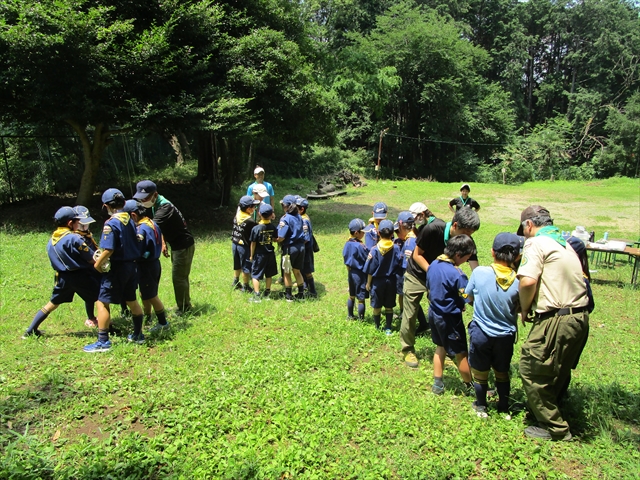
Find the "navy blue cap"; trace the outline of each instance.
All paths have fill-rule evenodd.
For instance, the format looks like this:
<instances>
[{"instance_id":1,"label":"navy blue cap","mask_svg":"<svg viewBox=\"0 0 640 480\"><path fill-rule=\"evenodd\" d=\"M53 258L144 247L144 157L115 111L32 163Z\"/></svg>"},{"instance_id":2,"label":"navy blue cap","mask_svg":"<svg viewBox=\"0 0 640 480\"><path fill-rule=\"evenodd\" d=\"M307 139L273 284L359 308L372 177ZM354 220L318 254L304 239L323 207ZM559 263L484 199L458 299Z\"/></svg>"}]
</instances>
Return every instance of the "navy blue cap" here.
<instances>
[{"instance_id":1,"label":"navy blue cap","mask_svg":"<svg viewBox=\"0 0 640 480\"><path fill-rule=\"evenodd\" d=\"M264 217L265 216L269 216L273 213L273 209L271 205L266 203L262 203L260 206L259 211L260 215Z\"/></svg>"},{"instance_id":2,"label":"navy blue cap","mask_svg":"<svg viewBox=\"0 0 640 480\"><path fill-rule=\"evenodd\" d=\"M110 188L103 193L102 198L102 202L103 204L107 204L115 200L120 199L124 200L125 197L124 197L123 193L119 190L114 188Z\"/></svg>"},{"instance_id":3,"label":"navy blue cap","mask_svg":"<svg viewBox=\"0 0 640 480\"><path fill-rule=\"evenodd\" d=\"M296 203L296 197L293 195L292 195L289 194L284 196L280 203L281 203L284 205L295 205Z\"/></svg>"},{"instance_id":4,"label":"navy blue cap","mask_svg":"<svg viewBox=\"0 0 640 480\"><path fill-rule=\"evenodd\" d=\"M84 206L80 205L73 207L73 209L75 213L80 220L80 224L86 225L95 222L95 221L90 215L88 208Z\"/></svg>"},{"instance_id":5,"label":"navy blue cap","mask_svg":"<svg viewBox=\"0 0 640 480\"><path fill-rule=\"evenodd\" d=\"M386 218L388 211L387 205L383 202L379 202L374 205L373 210L373 215L374 219L382 219Z\"/></svg>"},{"instance_id":6,"label":"navy blue cap","mask_svg":"<svg viewBox=\"0 0 640 480\"><path fill-rule=\"evenodd\" d=\"M414 216L413 215L410 211L403 211L399 213L398 218L398 222L402 222L404 224L413 224L415 220Z\"/></svg>"},{"instance_id":7,"label":"navy blue cap","mask_svg":"<svg viewBox=\"0 0 640 480\"><path fill-rule=\"evenodd\" d=\"M66 223L71 220L79 219L79 217L76 213L73 208L68 206L64 206L57 211L54 216L54 221L59 224Z\"/></svg>"},{"instance_id":8,"label":"navy blue cap","mask_svg":"<svg viewBox=\"0 0 640 480\"><path fill-rule=\"evenodd\" d=\"M492 249L495 251L500 251L506 247L509 247L513 250L519 252L521 248L521 244L519 236L515 234L507 232L502 232L497 235L494 240Z\"/></svg>"},{"instance_id":9,"label":"navy blue cap","mask_svg":"<svg viewBox=\"0 0 640 480\"><path fill-rule=\"evenodd\" d=\"M296 200L296 205L300 207L308 208L309 204L308 200L302 197L298 197Z\"/></svg>"},{"instance_id":10,"label":"navy blue cap","mask_svg":"<svg viewBox=\"0 0 640 480\"><path fill-rule=\"evenodd\" d=\"M123 211L128 213L137 212L138 208L142 206L137 200L132 199L126 201L124 206Z\"/></svg>"},{"instance_id":11,"label":"navy blue cap","mask_svg":"<svg viewBox=\"0 0 640 480\"><path fill-rule=\"evenodd\" d=\"M261 203L260 200L255 199L251 196L246 195L241 197L238 204L240 208L246 208L257 205Z\"/></svg>"},{"instance_id":12,"label":"navy blue cap","mask_svg":"<svg viewBox=\"0 0 640 480\"><path fill-rule=\"evenodd\" d=\"M134 199L138 199L142 200L157 192L157 187L155 183L149 180L141 180L136 186L136 192L133 197Z\"/></svg>"},{"instance_id":13,"label":"navy blue cap","mask_svg":"<svg viewBox=\"0 0 640 480\"><path fill-rule=\"evenodd\" d=\"M352 220L351 220L349 224L349 231L351 232L355 232L360 231L364 229L366 225L364 221L365 220L359 219L361 218L357 218Z\"/></svg>"},{"instance_id":14,"label":"navy blue cap","mask_svg":"<svg viewBox=\"0 0 640 480\"><path fill-rule=\"evenodd\" d=\"M382 233L385 232L388 234L393 232L394 228L394 225L392 221L385 219L380 222L378 228L378 232Z\"/></svg>"}]
</instances>

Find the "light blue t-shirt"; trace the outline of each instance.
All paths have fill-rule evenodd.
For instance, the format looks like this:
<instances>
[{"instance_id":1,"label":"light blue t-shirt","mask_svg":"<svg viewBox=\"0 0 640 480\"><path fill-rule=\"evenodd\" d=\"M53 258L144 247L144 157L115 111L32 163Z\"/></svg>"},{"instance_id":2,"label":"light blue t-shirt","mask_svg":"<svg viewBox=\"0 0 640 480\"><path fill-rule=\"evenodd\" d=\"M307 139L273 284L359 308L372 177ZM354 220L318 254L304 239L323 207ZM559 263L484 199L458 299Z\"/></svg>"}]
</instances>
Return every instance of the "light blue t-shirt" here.
<instances>
[{"instance_id":1,"label":"light blue t-shirt","mask_svg":"<svg viewBox=\"0 0 640 480\"><path fill-rule=\"evenodd\" d=\"M261 200L265 203L270 204L270 198L275 196L275 194L272 185L268 182L264 181L263 184L267 190L268 196ZM251 184L250 184L247 190L247 195L253 197L253 187L259 183L255 182Z\"/></svg>"},{"instance_id":2,"label":"light blue t-shirt","mask_svg":"<svg viewBox=\"0 0 640 480\"><path fill-rule=\"evenodd\" d=\"M500 337L515 334L517 329L517 316L520 308L519 303L519 283L517 278L506 292L497 283L493 268L489 266L481 266L474 269L464 293L473 295L474 301L473 319L488 337Z\"/></svg>"}]
</instances>

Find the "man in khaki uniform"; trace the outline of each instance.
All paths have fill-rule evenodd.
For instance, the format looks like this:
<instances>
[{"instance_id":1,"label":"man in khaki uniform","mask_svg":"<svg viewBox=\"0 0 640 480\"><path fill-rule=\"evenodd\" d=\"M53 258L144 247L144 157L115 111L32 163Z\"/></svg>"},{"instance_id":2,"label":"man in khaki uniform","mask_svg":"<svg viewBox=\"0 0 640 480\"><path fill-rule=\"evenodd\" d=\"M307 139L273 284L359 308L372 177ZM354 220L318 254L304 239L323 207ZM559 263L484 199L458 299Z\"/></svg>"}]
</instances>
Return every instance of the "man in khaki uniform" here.
<instances>
[{"instance_id":1,"label":"man in khaki uniform","mask_svg":"<svg viewBox=\"0 0 640 480\"><path fill-rule=\"evenodd\" d=\"M540 206L529 206L521 213L521 226L518 232L526 237L522 261L517 273L520 283L520 300L522 311L522 321L534 323L522 349L520 363L520 371L529 406L540 425L527 427L524 432L528 437L547 440L571 440L568 422L563 419L558 406L558 397L569 377L571 369L575 367L587 337L589 329L588 298L580 262L576 253L561 235L560 231L554 226L548 210Z\"/></svg>"}]
</instances>

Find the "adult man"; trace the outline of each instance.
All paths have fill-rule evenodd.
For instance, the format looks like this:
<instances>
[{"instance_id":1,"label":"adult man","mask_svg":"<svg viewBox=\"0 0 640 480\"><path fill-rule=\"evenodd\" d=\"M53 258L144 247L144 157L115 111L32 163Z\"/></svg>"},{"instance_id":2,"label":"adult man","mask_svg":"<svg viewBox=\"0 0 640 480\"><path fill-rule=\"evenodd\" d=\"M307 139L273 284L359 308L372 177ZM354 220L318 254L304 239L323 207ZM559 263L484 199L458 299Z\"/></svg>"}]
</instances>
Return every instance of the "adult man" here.
<instances>
[{"instance_id":1,"label":"adult man","mask_svg":"<svg viewBox=\"0 0 640 480\"><path fill-rule=\"evenodd\" d=\"M162 253L165 257L169 257L167 242L171 248L172 279L178 314L183 314L192 308L190 293L189 277L195 249L194 237L187 228L186 222L180 211L166 198L158 194L156 184L149 180L142 180L136 186L136 193L133 198L139 200L146 209L152 208L153 219L163 233Z\"/></svg>"},{"instance_id":2,"label":"adult man","mask_svg":"<svg viewBox=\"0 0 640 480\"><path fill-rule=\"evenodd\" d=\"M465 208L457 211L450 223L436 218L420 229L413 254L409 260L405 274L403 293L404 297L404 305L400 335L401 343L405 364L412 368L417 368L419 363L415 353L415 341L416 319L421 300L426 291L426 272L433 261L442 254L449 239L457 235L465 234L470 236L480 228L480 219L474 210ZM477 257L474 253L469 260L472 269L478 266Z\"/></svg>"},{"instance_id":3,"label":"adult man","mask_svg":"<svg viewBox=\"0 0 640 480\"><path fill-rule=\"evenodd\" d=\"M558 399L569 376L571 369L575 367L588 335L589 323L587 288L583 279L581 264L578 256L553 224L549 211L543 207L537 205L526 208L521 215L521 225L518 232L526 237L522 261L517 273L520 284L520 298L522 322L534 322L530 332L522 348L520 362L520 372L529 406L540 425L525 428L525 434L532 438L548 440L571 440L568 422L563 419L558 406Z\"/></svg>"},{"instance_id":4,"label":"adult man","mask_svg":"<svg viewBox=\"0 0 640 480\"><path fill-rule=\"evenodd\" d=\"M470 197L469 198L470 188L469 184L464 183L460 189L461 195L453 199L449 202L449 208L451 212L454 212L454 206L456 211L465 208L470 208L478 211L480 207L479 203Z\"/></svg>"}]
</instances>

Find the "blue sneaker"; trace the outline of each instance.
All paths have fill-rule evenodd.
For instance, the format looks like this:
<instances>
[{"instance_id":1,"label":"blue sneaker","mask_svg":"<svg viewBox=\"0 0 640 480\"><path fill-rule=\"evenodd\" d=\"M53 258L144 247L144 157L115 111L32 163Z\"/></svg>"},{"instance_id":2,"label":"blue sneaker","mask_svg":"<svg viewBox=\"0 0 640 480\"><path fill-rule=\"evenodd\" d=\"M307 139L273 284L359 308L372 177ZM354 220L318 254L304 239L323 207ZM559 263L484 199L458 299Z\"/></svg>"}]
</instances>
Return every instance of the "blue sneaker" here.
<instances>
[{"instance_id":1,"label":"blue sneaker","mask_svg":"<svg viewBox=\"0 0 640 480\"><path fill-rule=\"evenodd\" d=\"M145 338L143 334L141 333L137 335L131 334L129 334L127 338L128 341L131 342L138 344L142 344L145 342Z\"/></svg>"},{"instance_id":2,"label":"blue sneaker","mask_svg":"<svg viewBox=\"0 0 640 480\"><path fill-rule=\"evenodd\" d=\"M385 329L384 331L387 336L391 336L393 333L391 329Z\"/></svg>"},{"instance_id":3,"label":"blue sneaker","mask_svg":"<svg viewBox=\"0 0 640 480\"><path fill-rule=\"evenodd\" d=\"M171 329L170 328L170 324L167 322L165 325L158 323L150 329L151 334L152 333L156 333Z\"/></svg>"},{"instance_id":4,"label":"blue sneaker","mask_svg":"<svg viewBox=\"0 0 640 480\"><path fill-rule=\"evenodd\" d=\"M112 345L111 343L108 339L106 342L102 342L98 341L92 344L86 345L83 349L84 352L89 353L104 352L110 350L110 349Z\"/></svg>"}]
</instances>

